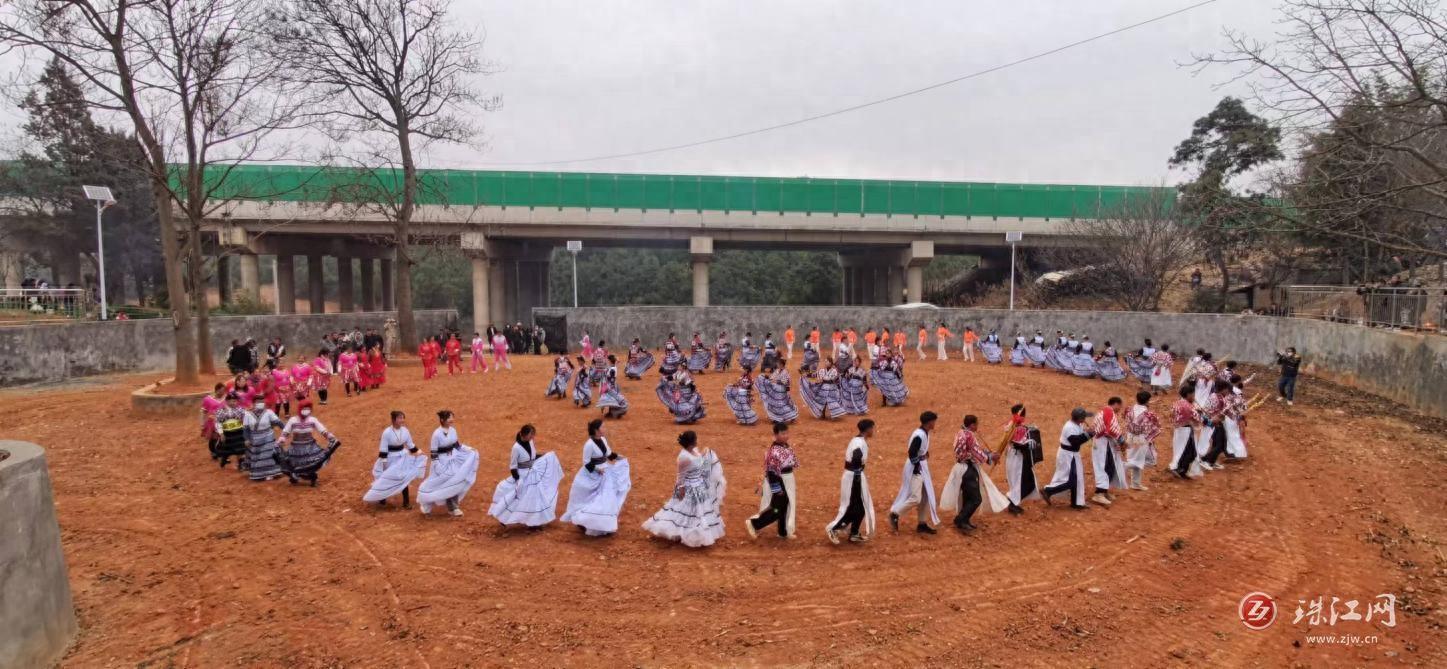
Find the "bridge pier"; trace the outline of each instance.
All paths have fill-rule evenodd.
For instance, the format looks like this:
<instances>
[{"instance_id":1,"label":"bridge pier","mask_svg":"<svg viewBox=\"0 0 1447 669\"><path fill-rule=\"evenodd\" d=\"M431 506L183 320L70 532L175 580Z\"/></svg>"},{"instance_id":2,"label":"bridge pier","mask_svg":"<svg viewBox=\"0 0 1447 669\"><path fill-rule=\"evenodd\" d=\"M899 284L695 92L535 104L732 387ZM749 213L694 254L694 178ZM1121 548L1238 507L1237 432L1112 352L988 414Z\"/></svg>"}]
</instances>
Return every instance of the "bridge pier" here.
<instances>
[{"instance_id":1,"label":"bridge pier","mask_svg":"<svg viewBox=\"0 0 1447 669\"><path fill-rule=\"evenodd\" d=\"M23 262L24 254L17 251L2 251L0 255L0 269L3 273L4 287L8 289L19 289L23 280Z\"/></svg>"},{"instance_id":2,"label":"bridge pier","mask_svg":"<svg viewBox=\"0 0 1447 669\"><path fill-rule=\"evenodd\" d=\"M254 304L260 304L260 275L259 256L253 253L246 252L237 255L240 272L241 288L239 297L247 300Z\"/></svg>"},{"instance_id":3,"label":"bridge pier","mask_svg":"<svg viewBox=\"0 0 1447 669\"><path fill-rule=\"evenodd\" d=\"M295 269L294 256L287 254L280 254L275 256L275 273L274 282L275 292L279 313L286 314L296 314L295 279Z\"/></svg>"},{"instance_id":4,"label":"bridge pier","mask_svg":"<svg viewBox=\"0 0 1447 669\"><path fill-rule=\"evenodd\" d=\"M215 269L218 291L218 303L223 306L231 303L233 298L230 277L230 258L223 253L217 255L215 261Z\"/></svg>"},{"instance_id":5,"label":"bridge pier","mask_svg":"<svg viewBox=\"0 0 1447 669\"><path fill-rule=\"evenodd\" d=\"M924 284L923 275L924 268L934 259L934 242L926 240L915 240L907 251L906 265L907 271L906 288L909 302L924 302L923 288Z\"/></svg>"},{"instance_id":6,"label":"bridge pier","mask_svg":"<svg viewBox=\"0 0 1447 669\"><path fill-rule=\"evenodd\" d=\"M351 257L340 254L336 256L339 303L339 312L348 313L355 311L354 294L353 266Z\"/></svg>"},{"instance_id":7,"label":"bridge pier","mask_svg":"<svg viewBox=\"0 0 1447 669\"><path fill-rule=\"evenodd\" d=\"M376 306L374 281L375 277L374 271L375 267L373 258L364 257L359 259L360 265L361 295L361 311L366 312L374 311Z\"/></svg>"},{"instance_id":8,"label":"bridge pier","mask_svg":"<svg viewBox=\"0 0 1447 669\"><path fill-rule=\"evenodd\" d=\"M393 261L389 258L382 258L380 262L381 311L391 311L395 310L395 299L393 287Z\"/></svg>"},{"instance_id":9,"label":"bridge pier","mask_svg":"<svg viewBox=\"0 0 1447 669\"><path fill-rule=\"evenodd\" d=\"M709 306L709 270L713 255L713 237L695 236L690 238L690 250L692 265L693 306L698 307Z\"/></svg>"},{"instance_id":10,"label":"bridge pier","mask_svg":"<svg viewBox=\"0 0 1447 669\"><path fill-rule=\"evenodd\" d=\"M307 266L310 312L312 314L325 314L325 299L323 266L323 256L319 254L309 254L307 258Z\"/></svg>"}]
</instances>

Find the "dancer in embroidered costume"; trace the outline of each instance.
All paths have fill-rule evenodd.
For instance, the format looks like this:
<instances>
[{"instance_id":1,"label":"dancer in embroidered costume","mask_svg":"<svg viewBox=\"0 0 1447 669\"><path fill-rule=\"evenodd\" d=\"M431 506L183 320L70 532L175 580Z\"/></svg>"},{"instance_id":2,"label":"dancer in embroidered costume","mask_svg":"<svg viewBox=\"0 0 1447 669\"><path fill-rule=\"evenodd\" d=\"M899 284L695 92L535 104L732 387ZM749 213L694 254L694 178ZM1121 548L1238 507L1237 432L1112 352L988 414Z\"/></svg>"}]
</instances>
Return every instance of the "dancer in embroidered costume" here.
<instances>
[{"instance_id":1,"label":"dancer in embroidered costume","mask_svg":"<svg viewBox=\"0 0 1447 669\"><path fill-rule=\"evenodd\" d=\"M857 423L857 435L846 445L840 491L840 503L838 513L826 527L826 535L833 544L840 543L839 533L847 528L849 541L855 543L867 541L875 535L875 515L865 470L868 457L868 440L873 437L875 422L864 418Z\"/></svg>"},{"instance_id":2,"label":"dancer in embroidered costume","mask_svg":"<svg viewBox=\"0 0 1447 669\"><path fill-rule=\"evenodd\" d=\"M690 547L703 547L711 545L724 535L724 524L720 513L726 485L721 464L716 454L709 450L698 446L696 433L690 430L680 434L677 440L680 448L677 464L677 474L673 493L661 509L641 525L644 529L656 537L679 542Z\"/></svg>"}]
</instances>

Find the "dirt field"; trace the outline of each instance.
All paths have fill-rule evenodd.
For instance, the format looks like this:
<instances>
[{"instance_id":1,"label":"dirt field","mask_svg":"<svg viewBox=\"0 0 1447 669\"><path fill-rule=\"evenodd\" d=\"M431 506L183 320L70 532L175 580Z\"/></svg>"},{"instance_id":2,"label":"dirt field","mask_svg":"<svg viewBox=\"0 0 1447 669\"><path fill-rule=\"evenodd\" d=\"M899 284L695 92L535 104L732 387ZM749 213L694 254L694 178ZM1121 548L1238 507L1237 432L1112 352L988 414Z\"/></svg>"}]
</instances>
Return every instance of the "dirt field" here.
<instances>
[{"instance_id":1,"label":"dirt field","mask_svg":"<svg viewBox=\"0 0 1447 669\"><path fill-rule=\"evenodd\" d=\"M338 398L317 413L345 442L315 489L275 482L256 484L210 463L192 418L140 423L129 415L127 392L152 377L124 377L66 388L5 392L3 434L47 447L81 629L67 667L861 666L1353 666L1370 663L1444 666L1447 656L1444 540L1447 536L1447 441L1443 423L1412 416L1370 397L1305 378L1295 410L1271 403L1252 417L1250 461L1192 483L1148 473L1149 492L1121 493L1113 508L1077 511L1030 501L1024 516L984 514L974 535L889 533L883 517L899 482L907 435L924 408L943 414L932 461L937 486L949 472L949 447L961 414L977 413L993 443L1013 401L1025 401L1050 443L1070 407L1134 392L1133 385L1086 381L1042 370L932 362L910 364L908 406L872 412L879 425L869 465L883 532L870 544L831 546L822 529L837 510L841 457L853 425L802 418L792 435L799 453L800 541L748 540L742 522L753 513L768 428L735 426L721 397L725 377L700 376L711 415L695 429L725 463L727 537L711 549L694 550L652 539L638 527L672 491L678 430L652 394L652 376L624 387L634 410L611 428L611 442L633 462L634 485L618 536L595 540L557 523L539 532L503 531L485 513L494 482L506 475L506 448L520 423L536 423L542 450L557 449L571 480L592 411L542 399L550 362L521 356L509 372L421 381L419 367L394 366L389 387L359 399ZM362 505L379 436L390 408L408 411L414 435L424 444L442 407L456 409L462 440L482 450L483 466L460 520ZM1299 599L1373 600L1383 592L1397 596L1395 628L1367 622L1292 623ZM1275 596L1280 612L1269 630L1251 631L1237 618L1238 601L1254 590ZM1349 646L1310 642L1307 634L1378 635L1377 643ZM1266 372L1254 385L1268 393L1275 376Z\"/></svg>"}]
</instances>

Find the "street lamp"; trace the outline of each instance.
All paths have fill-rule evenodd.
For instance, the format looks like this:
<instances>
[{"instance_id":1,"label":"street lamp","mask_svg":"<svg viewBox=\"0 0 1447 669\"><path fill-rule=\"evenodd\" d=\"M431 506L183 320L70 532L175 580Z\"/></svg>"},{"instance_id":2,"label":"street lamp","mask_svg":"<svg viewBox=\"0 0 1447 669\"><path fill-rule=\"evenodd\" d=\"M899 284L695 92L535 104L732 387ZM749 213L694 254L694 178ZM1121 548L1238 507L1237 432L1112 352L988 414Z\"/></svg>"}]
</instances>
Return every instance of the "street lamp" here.
<instances>
[{"instance_id":1,"label":"street lamp","mask_svg":"<svg viewBox=\"0 0 1447 669\"><path fill-rule=\"evenodd\" d=\"M96 209L97 261L98 268L97 277L100 302L100 320L108 320L108 315L105 278L103 241L102 232L102 214L105 209L115 204L115 200L109 187L87 185L83 187L86 198L94 202Z\"/></svg>"},{"instance_id":2,"label":"street lamp","mask_svg":"<svg viewBox=\"0 0 1447 669\"><path fill-rule=\"evenodd\" d=\"M1015 250L1016 244L1023 238L1023 233L1019 231L1005 232L1006 242L1010 244L1011 254L1010 277L1010 286L1009 309L1013 311L1015 300L1015 286L1016 282L1015 271Z\"/></svg>"},{"instance_id":3,"label":"street lamp","mask_svg":"<svg viewBox=\"0 0 1447 669\"><path fill-rule=\"evenodd\" d=\"M578 308L577 268L577 255L582 250L583 244L581 240L571 240L566 242L566 249L572 256L572 271L573 293L573 307Z\"/></svg>"}]
</instances>

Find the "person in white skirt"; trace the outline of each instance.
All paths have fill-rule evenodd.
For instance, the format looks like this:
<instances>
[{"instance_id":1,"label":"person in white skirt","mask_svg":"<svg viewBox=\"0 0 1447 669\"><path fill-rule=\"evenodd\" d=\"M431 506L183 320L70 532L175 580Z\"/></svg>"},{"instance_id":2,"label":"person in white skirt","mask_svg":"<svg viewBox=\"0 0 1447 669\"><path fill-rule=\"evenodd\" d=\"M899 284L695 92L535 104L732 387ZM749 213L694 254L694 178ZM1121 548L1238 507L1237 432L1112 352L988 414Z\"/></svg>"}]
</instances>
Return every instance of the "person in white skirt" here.
<instances>
[{"instance_id":1,"label":"person in white skirt","mask_svg":"<svg viewBox=\"0 0 1447 669\"><path fill-rule=\"evenodd\" d=\"M1160 349L1152 354L1150 360L1151 367L1150 386L1153 393L1166 393L1173 386L1172 369L1175 359L1168 344L1163 344Z\"/></svg>"},{"instance_id":2,"label":"person in white skirt","mask_svg":"<svg viewBox=\"0 0 1447 669\"><path fill-rule=\"evenodd\" d=\"M1201 410L1194 403L1194 386L1184 385L1178 391L1179 397L1172 406L1173 426L1171 473L1178 478L1200 478L1204 472L1200 464L1200 453L1195 433L1202 422Z\"/></svg>"},{"instance_id":3,"label":"person in white skirt","mask_svg":"<svg viewBox=\"0 0 1447 669\"><path fill-rule=\"evenodd\" d=\"M857 434L846 446L840 492L840 504L838 513L826 527L826 535L834 545L840 543L839 533L847 527L849 541L855 543L863 542L873 537L875 529L875 515L867 479L864 471L868 457L868 440L873 436L875 421L864 418L857 423Z\"/></svg>"},{"instance_id":4,"label":"person in white skirt","mask_svg":"<svg viewBox=\"0 0 1447 669\"><path fill-rule=\"evenodd\" d=\"M724 524L720 514L726 483L718 456L708 449L698 447L696 432L689 430L680 434L677 439L680 449L677 461L677 474L673 494L660 510L642 524L643 529L656 537L679 542L688 547L705 547L713 544L724 535Z\"/></svg>"},{"instance_id":5,"label":"person in white skirt","mask_svg":"<svg viewBox=\"0 0 1447 669\"><path fill-rule=\"evenodd\" d=\"M920 427L911 434L908 450L908 457L904 463L900 490L890 510L889 519L892 529L898 531L900 514L911 506L917 507L918 515L916 531L923 534L936 534L934 527L940 523L928 462L930 443L930 434L934 428L938 417L933 411L924 411L919 418Z\"/></svg>"},{"instance_id":6,"label":"person in white skirt","mask_svg":"<svg viewBox=\"0 0 1447 669\"><path fill-rule=\"evenodd\" d=\"M1049 485L1041 490L1048 505L1054 495L1068 492L1071 496L1071 508L1086 509L1085 486L1085 477L1080 449L1095 435L1084 423L1092 414L1082 407L1077 407L1071 411L1070 419L1063 425L1059 440L1055 473Z\"/></svg>"},{"instance_id":7,"label":"person in white skirt","mask_svg":"<svg viewBox=\"0 0 1447 669\"><path fill-rule=\"evenodd\" d=\"M428 514L434 506L444 505L451 516L463 516L460 505L467 493L475 482L480 455L477 451L460 443L457 431L454 425L455 417L452 411L444 409L438 412L439 426L433 433L430 443L431 472L418 488L418 507L423 514Z\"/></svg>"},{"instance_id":8,"label":"person in white skirt","mask_svg":"<svg viewBox=\"0 0 1447 669\"><path fill-rule=\"evenodd\" d=\"M953 523L957 530L969 534L977 528L970 520L983 502L988 502L991 513L998 513L1005 510L1010 504L1009 499L999 491L981 465L994 464L995 456L981 445L975 431L978 426L978 417L966 414L954 443L954 452L956 463L945 483L942 493L940 508L946 511L957 510Z\"/></svg>"},{"instance_id":9,"label":"person in white skirt","mask_svg":"<svg viewBox=\"0 0 1447 669\"><path fill-rule=\"evenodd\" d=\"M773 426L773 441L766 454L764 465L764 479L760 488L760 512L747 520L746 529L751 538L756 538L758 531L776 523L779 537L792 540L797 538L796 527L797 493L794 474L799 465L797 456L789 444L789 427L787 423L777 422Z\"/></svg>"},{"instance_id":10,"label":"person in white skirt","mask_svg":"<svg viewBox=\"0 0 1447 669\"><path fill-rule=\"evenodd\" d=\"M1022 404L1017 404L1011 407L1011 419L1006 428L1009 434L1003 446L1008 487L1007 498L1009 503L1008 510L1012 515L1021 515L1024 511L1022 505L1023 501L1031 499L1043 499L1040 490L1034 467L1039 461L1035 456L1038 446L1031 434L1033 427L1025 424L1028 409Z\"/></svg>"},{"instance_id":11,"label":"person in white skirt","mask_svg":"<svg viewBox=\"0 0 1447 669\"><path fill-rule=\"evenodd\" d=\"M627 459L622 459L610 446L606 437L606 428L602 419L593 419L587 426L588 438L583 447L582 459L583 465L577 472L573 481L567 506L560 520L575 524L589 536L609 536L617 531L619 514L631 487L630 468Z\"/></svg>"},{"instance_id":12,"label":"person in white skirt","mask_svg":"<svg viewBox=\"0 0 1447 669\"><path fill-rule=\"evenodd\" d=\"M1145 469L1155 467L1157 463L1157 454L1153 443L1161 431L1159 416L1148 406L1152 396L1150 392L1142 390L1135 395L1136 403L1125 415L1126 465L1127 482L1130 489L1144 491L1149 489L1143 484L1143 473Z\"/></svg>"},{"instance_id":13,"label":"person in white skirt","mask_svg":"<svg viewBox=\"0 0 1447 669\"><path fill-rule=\"evenodd\" d=\"M389 426L383 430L380 440L378 457L372 471L374 481L363 497L363 501L385 506L389 498L400 493L404 510L410 508L409 488L412 481L422 477L426 470L427 456L421 454L405 424L405 412L393 410L390 415L391 421Z\"/></svg>"},{"instance_id":14,"label":"person in white skirt","mask_svg":"<svg viewBox=\"0 0 1447 669\"><path fill-rule=\"evenodd\" d=\"M1123 402L1120 397L1110 397L1106 406L1097 414L1097 429L1093 440L1091 453L1093 470L1094 494L1089 501L1104 506L1110 506L1113 501L1111 490L1126 489L1126 482L1121 445L1124 435L1121 417Z\"/></svg>"},{"instance_id":15,"label":"person in white skirt","mask_svg":"<svg viewBox=\"0 0 1447 669\"><path fill-rule=\"evenodd\" d=\"M489 513L504 526L523 525L531 529L539 529L556 519L557 491L564 473L555 453L537 454L534 442L537 430L528 423L520 429L511 450L509 465L510 475L499 482L495 489Z\"/></svg>"}]
</instances>

